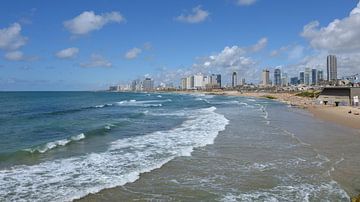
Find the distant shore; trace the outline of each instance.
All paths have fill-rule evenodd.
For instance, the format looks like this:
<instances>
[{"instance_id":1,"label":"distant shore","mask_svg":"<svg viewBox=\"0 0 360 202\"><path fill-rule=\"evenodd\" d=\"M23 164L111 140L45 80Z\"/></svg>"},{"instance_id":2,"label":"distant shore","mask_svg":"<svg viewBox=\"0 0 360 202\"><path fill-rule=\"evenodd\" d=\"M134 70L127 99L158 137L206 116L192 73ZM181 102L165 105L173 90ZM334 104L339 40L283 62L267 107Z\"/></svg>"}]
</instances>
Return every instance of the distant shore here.
<instances>
[{"instance_id":1,"label":"distant shore","mask_svg":"<svg viewBox=\"0 0 360 202\"><path fill-rule=\"evenodd\" d=\"M305 97L296 96L296 93L281 92L277 93L259 92L249 92L227 91L222 91L208 92L204 91L194 92L189 92L179 92L182 93L199 93L215 95L234 96L241 96L259 98L264 98L276 100L293 106L305 109L316 117L322 120L327 121L355 129L360 129L360 107L345 106L341 106L337 107L331 106L318 105L315 98Z\"/></svg>"}]
</instances>

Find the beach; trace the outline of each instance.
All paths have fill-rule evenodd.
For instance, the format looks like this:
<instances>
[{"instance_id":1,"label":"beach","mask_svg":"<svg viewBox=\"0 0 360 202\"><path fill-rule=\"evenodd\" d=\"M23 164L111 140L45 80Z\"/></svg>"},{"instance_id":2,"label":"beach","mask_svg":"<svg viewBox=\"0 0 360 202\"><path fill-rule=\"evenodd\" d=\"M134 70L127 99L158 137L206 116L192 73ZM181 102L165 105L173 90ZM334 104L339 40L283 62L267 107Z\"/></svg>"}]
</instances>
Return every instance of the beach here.
<instances>
[{"instance_id":1,"label":"beach","mask_svg":"<svg viewBox=\"0 0 360 202\"><path fill-rule=\"evenodd\" d=\"M357 154L357 149L360 145L360 135L357 130L333 124L316 118L310 113L300 108L268 99L244 97L234 95L222 96L213 100L212 95L205 95L197 94L200 98L216 106L216 112L224 115L230 121L225 130L220 132L213 144L202 147L195 148L190 156L178 157L151 172L141 174L137 181L117 187L103 190L80 199L80 201L133 201L137 200L142 201L154 200L159 201L268 201L274 200L287 201L317 201L321 200L338 201L349 201L351 196L356 196L360 187L360 159Z\"/></svg>"}]
</instances>

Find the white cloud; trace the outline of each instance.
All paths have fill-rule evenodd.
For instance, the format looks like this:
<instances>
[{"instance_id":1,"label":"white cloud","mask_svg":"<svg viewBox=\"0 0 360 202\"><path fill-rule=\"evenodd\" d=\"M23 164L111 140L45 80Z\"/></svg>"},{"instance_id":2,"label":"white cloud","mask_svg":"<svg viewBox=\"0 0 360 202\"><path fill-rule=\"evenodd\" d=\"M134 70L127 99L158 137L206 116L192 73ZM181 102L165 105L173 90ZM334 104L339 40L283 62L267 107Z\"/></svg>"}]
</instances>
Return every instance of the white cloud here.
<instances>
[{"instance_id":1,"label":"white cloud","mask_svg":"<svg viewBox=\"0 0 360 202\"><path fill-rule=\"evenodd\" d=\"M14 50L18 49L26 44L27 40L27 38L22 36L21 33L21 25L18 23L13 23L13 24L6 28L0 29L0 47L1 49L10 50Z\"/></svg>"},{"instance_id":2,"label":"white cloud","mask_svg":"<svg viewBox=\"0 0 360 202\"><path fill-rule=\"evenodd\" d=\"M253 52L257 52L263 49L267 46L268 40L268 39L264 37L265 38L261 38L256 44L251 47L251 49Z\"/></svg>"},{"instance_id":3,"label":"white cloud","mask_svg":"<svg viewBox=\"0 0 360 202\"><path fill-rule=\"evenodd\" d=\"M316 49L321 50L326 50L333 53L344 53L356 51L360 51L360 13L360 1L355 9L354 8L348 16L342 19L335 19L325 27L320 27L320 23L318 21L314 21L304 26L303 31L301 34L304 37L309 40L311 46Z\"/></svg>"},{"instance_id":4,"label":"white cloud","mask_svg":"<svg viewBox=\"0 0 360 202\"><path fill-rule=\"evenodd\" d=\"M80 35L86 34L92 31L101 29L103 26L111 22L118 23L125 21L125 18L118 12L102 13L104 14L97 15L92 11L86 11L72 19L64 22L63 25L64 23L65 28L73 34Z\"/></svg>"},{"instance_id":5,"label":"white cloud","mask_svg":"<svg viewBox=\"0 0 360 202\"><path fill-rule=\"evenodd\" d=\"M107 68L112 67L112 63L107 60L102 56L97 54L92 54L89 62L81 63L80 64L81 67L91 68L92 67L98 67Z\"/></svg>"},{"instance_id":6,"label":"white cloud","mask_svg":"<svg viewBox=\"0 0 360 202\"><path fill-rule=\"evenodd\" d=\"M61 59L68 59L73 58L79 53L79 49L74 47L69 48L58 51L55 55L57 55L55 56Z\"/></svg>"},{"instance_id":7,"label":"white cloud","mask_svg":"<svg viewBox=\"0 0 360 202\"><path fill-rule=\"evenodd\" d=\"M248 6L253 4L258 0L237 0L237 4L241 6Z\"/></svg>"},{"instance_id":8,"label":"white cloud","mask_svg":"<svg viewBox=\"0 0 360 202\"><path fill-rule=\"evenodd\" d=\"M179 15L181 16L176 17L176 20L180 22L195 24L193 23L199 23L204 21L209 17L210 13L207 11L202 9L200 5L198 6L193 8L191 13L183 14Z\"/></svg>"},{"instance_id":9,"label":"white cloud","mask_svg":"<svg viewBox=\"0 0 360 202\"><path fill-rule=\"evenodd\" d=\"M10 61L34 61L38 59L38 57L34 56L32 56L24 55L22 51L16 50L15 51L11 51L6 53L4 56L4 58Z\"/></svg>"},{"instance_id":10,"label":"white cloud","mask_svg":"<svg viewBox=\"0 0 360 202\"><path fill-rule=\"evenodd\" d=\"M125 57L127 59L135 59L142 51L141 49L134 47L136 48L133 48L126 52Z\"/></svg>"},{"instance_id":11,"label":"white cloud","mask_svg":"<svg viewBox=\"0 0 360 202\"><path fill-rule=\"evenodd\" d=\"M12 61L19 61L24 60L24 54L20 51L14 51L6 53L4 57L5 57L5 59Z\"/></svg>"}]
</instances>

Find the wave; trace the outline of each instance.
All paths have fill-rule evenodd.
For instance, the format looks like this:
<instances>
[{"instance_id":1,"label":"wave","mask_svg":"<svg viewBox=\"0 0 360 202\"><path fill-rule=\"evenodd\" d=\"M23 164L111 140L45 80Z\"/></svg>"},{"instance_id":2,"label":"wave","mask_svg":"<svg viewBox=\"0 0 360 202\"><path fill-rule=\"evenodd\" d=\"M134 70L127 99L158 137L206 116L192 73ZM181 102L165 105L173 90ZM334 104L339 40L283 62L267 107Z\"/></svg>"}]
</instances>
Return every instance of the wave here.
<instances>
[{"instance_id":1,"label":"wave","mask_svg":"<svg viewBox=\"0 0 360 202\"><path fill-rule=\"evenodd\" d=\"M43 162L39 164L30 166L15 166L6 170L0 170L0 200L20 201L25 199L31 201L70 201L84 196L90 193L95 193L103 189L122 185L137 180L142 172L148 172L161 166L178 156L186 156L190 155L194 148L212 144L220 131L224 130L229 121L222 115L215 112L215 107L189 111L187 119L179 126L170 130L154 132L146 135L130 137L122 139L112 142L108 150L101 153L92 153L85 155Z\"/></svg>"},{"instance_id":2,"label":"wave","mask_svg":"<svg viewBox=\"0 0 360 202\"><path fill-rule=\"evenodd\" d=\"M173 100L169 99L165 99L167 100L146 100L142 101L132 100L126 100L115 103L119 106L126 106L143 107L162 107L162 104L160 103L166 102L170 102Z\"/></svg>"},{"instance_id":3,"label":"wave","mask_svg":"<svg viewBox=\"0 0 360 202\"><path fill-rule=\"evenodd\" d=\"M34 147L34 148L25 149L23 150L32 153L44 153L52 149L59 147L64 146L72 142L80 141L81 140L86 138L84 137L86 137L84 133L81 133L81 134L73 136L67 139L58 140L46 143L46 144Z\"/></svg>"}]
</instances>

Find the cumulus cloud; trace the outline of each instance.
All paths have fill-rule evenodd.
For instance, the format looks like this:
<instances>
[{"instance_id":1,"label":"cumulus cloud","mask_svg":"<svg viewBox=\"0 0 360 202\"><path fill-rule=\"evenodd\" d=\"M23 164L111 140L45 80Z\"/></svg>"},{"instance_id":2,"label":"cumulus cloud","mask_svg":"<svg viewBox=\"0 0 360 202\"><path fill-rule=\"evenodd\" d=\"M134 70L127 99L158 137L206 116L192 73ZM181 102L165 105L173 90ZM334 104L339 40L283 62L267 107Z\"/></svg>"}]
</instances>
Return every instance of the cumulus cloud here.
<instances>
[{"instance_id":1,"label":"cumulus cloud","mask_svg":"<svg viewBox=\"0 0 360 202\"><path fill-rule=\"evenodd\" d=\"M95 14L94 11L86 11L70 20L68 20L63 23L65 28L70 32L73 34L80 35L86 34L92 31L101 29L103 26L109 23L120 23L125 21L125 19L119 12L115 12L105 13L98 15Z\"/></svg>"},{"instance_id":2,"label":"cumulus cloud","mask_svg":"<svg viewBox=\"0 0 360 202\"><path fill-rule=\"evenodd\" d=\"M112 67L112 63L107 60L107 59L100 55L96 54L92 54L89 61L88 62L80 63L80 66L86 68L99 67L103 68L107 68Z\"/></svg>"},{"instance_id":3,"label":"cumulus cloud","mask_svg":"<svg viewBox=\"0 0 360 202\"><path fill-rule=\"evenodd\" d=\"M13 24L6 28L0 29L0 47L1 49L10 50L14 50L18 49L26 44L27 40L27 38L22 36L21 33L21 29L22 31L21 25L18 23L13 23Z\"/></svg>"},{"instance_id":4,"label":"cumulus cloud","mask_svg":"<svg viewBox=\"0 0 360 202\"><path fill-rule=\"evenodd\" d=\"M135 59L142 51L141 49L134 47L136 48L133 48L126 52L125 57L127 59Z\"/></svg>"},{"instance_id":5,"label":"cumulus cloud","mask_svg":"<svg viewBox=\"0 0 360 202\"><path fill-rule=\"evenodd\" d=\"M320 23L317 21L310 22L309 24L305 25L301 34L305 38L307 39L312 47L319 50L326 50L330 52L337 53L343 53L356 51L360 51L360 13L360 1L356 7L350 12L349 16L342 19L336 19L324 27L320 27Z\"/></svg>"},{"instance_id":6,"label":"cumulus cloud","mask_svg":"<svg viewBox=\"0 0 360 202\"><path fill-rule=\"evenodd\" d=\"M200 5L198 6L193 8L191 13L184 13L177 17L175 19L180 22L195 24L193 23L199 23L204 21L209 17L210 13L207 11L202 9Z\"/></svg>"},{"instance_id":7,"label":"cumulus cloud","mask_svg":"<svg viewBox=\"0 0 360 202\"><path fill-rule=\"evenodd\" d=\"M237 0L237 4L241 6L248 6L253 4L258 0Z\"/></svg>"},{"instance_id":8,"label":"cumulus cloud","mask_svg":"<svg viewBox=\"0 0 360 202\"><path fill-rule=\"evenodd\" d=\"M73 58L79 53L79 49L74 47L70 47L72 48L68 48L58 51L55 55L55 56L61 59L68 59Z\"/></svg>"}]
</instances>

